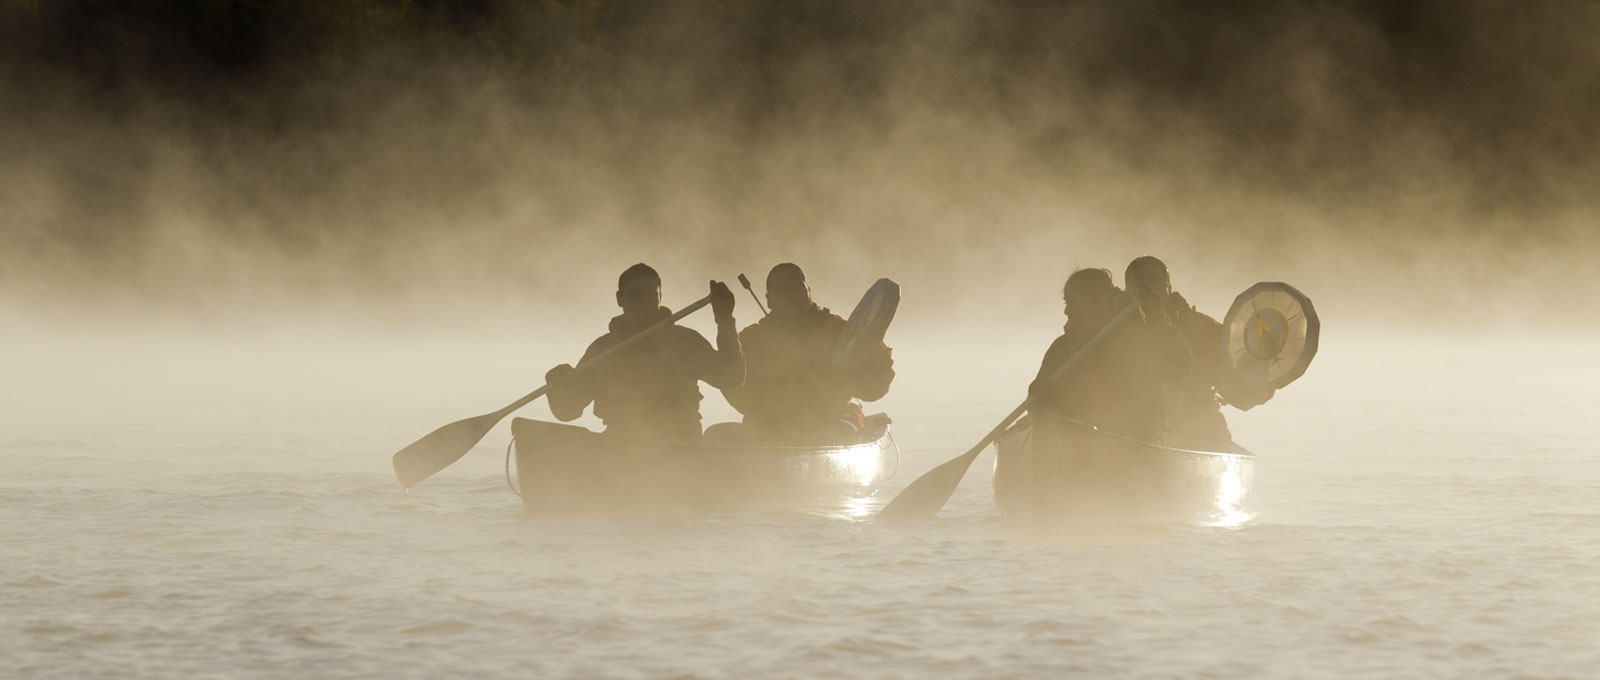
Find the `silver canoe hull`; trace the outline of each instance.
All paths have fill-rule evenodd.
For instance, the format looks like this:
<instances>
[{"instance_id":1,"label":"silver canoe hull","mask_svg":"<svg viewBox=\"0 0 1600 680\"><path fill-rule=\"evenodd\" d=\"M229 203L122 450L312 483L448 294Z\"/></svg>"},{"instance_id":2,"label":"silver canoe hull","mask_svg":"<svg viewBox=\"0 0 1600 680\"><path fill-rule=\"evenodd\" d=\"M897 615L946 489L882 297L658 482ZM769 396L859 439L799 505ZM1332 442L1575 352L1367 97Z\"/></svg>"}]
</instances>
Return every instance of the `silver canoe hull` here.
<instances>
[{"instance_id":1,"label":"silver canoe hull","mask_svg":"<svg viewBox=\"0 0 1600 680\"><path fill-rule=\"evenodd\" d=\"M621 443L581 427L519 418L512 423L520 493L527 513L539 516L595 515L620 516L690 515L732 510L783 507L826 507L865 497L895 472L900 458L885 417L871 418L863 443L817 447L739 446Z\"/></svg>"},{"instance_id":2,"label":"silver canoe hull","mask_svg":"<svg viewBox=\"0 0 1600 680\"><path fill-rule=\"evenodd\" d=\"M1243 508L1253 480L1255 456L1241 447L1227 453L1176 449L1104 433L1084 423L1062 419L1024 419L1003 434L998 443L994 484L996 504L1009 516L1048 522L1120 523L1193 522L1215 524L1236 524L1248 518Z\"/></svg>"}]
</instances>

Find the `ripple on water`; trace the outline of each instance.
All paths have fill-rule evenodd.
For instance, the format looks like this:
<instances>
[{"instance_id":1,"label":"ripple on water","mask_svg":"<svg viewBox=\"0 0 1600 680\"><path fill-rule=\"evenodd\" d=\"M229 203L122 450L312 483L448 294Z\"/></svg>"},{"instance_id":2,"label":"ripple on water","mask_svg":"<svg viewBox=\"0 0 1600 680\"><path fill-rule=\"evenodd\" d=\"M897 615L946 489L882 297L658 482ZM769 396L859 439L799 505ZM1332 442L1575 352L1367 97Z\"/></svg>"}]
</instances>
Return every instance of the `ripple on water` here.
<instances>
[{"instance_id":1,"label":"ripple on water","mask_svg":"<svg viewBox=\"0 0 1600 680\"><path fill-rule=\"evenodd\" d=\"M34 575L20 581L9 582L6 585L10 587L21 588L51 588L65 585L64 583L39 575Z\"/></svg>"},{"instance_id":2,"label":"ripple on water","mask_svg":"<svg viewBox=\"0 0 1600 680\"><path fill-rule=\"evenodd\" d=\"M1341 392L1317 394L1308 383L1239 418L1238 431L1261 443L1258 519L1235 529L1193 528L1032 536L995 518L981 463L938 520L891 527L856 524L810 513L728 514L683 522L585 519L517 521L517 500L498 490L501 458L476 452L416 493L402 493L374 444L419 428L412 419L372 419L364 426L312 434L294 417L252 424L249 436L221 432L174 441L159 427L70 439L126 443L134 451L41 451L25 459L26 481L0 480L0 654L26 677L819 677L1589 677L1600 659L1600 521L1591 498L1600 481L1590 438L1560 427L1587 419L1596 398L1577 390L1523 414L1548 430L1516 455L1430 410L1441 401L1462 405L1469 390L1434 390L1392 414ZM906 467L900 486L970 442L917 441L914 402L904 409ZM327 450L305 450L272 432L296 432L303 442L332 442ZM983 432L992 422L939 423L945 430ZM1521 427L1492 411L1478 414L1498 427ZM329 456L330 451L364 451L365 463Z\"/></svg>"},{"instance_id":3,"label":"ripple on water","mask_svg":"<svg viewBox=\"0 0 1600 680\"><path fill-rule=\"evenodd\" d=\"M24 634L42 636L52 636L73 635L83 632L79 627L53 622L41 622L23 625L21 629Z\"/></svg>"},{"instance_id":4,"label":"ripple on water","mask_svg":"<svg viewBox=\"0 0 1600 680\"><path fill-rule=\"evenodd\" d=\"M457 635L465 633L473 629L473 624L457 619L447 619L402 629L401 632L408 635Z\"/></svg>"}]
</instances>

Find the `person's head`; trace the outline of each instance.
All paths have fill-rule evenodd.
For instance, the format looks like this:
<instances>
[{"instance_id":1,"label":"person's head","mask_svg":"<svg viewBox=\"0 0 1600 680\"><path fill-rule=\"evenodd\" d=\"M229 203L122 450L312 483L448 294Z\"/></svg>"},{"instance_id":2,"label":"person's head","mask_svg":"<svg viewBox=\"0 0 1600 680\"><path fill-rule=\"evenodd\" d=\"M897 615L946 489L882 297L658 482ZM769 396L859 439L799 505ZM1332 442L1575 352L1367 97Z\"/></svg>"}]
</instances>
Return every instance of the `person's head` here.
<instances>
[{"instance_id":1,"label":"person's head","mask_svg":"<svg viewBox=\"0 0 1600 680\"><path fill-rule=\"evenodd\" d=\"M766 296L771 312L776 313L803 310L813 305L812 298L804 273L799 266L792 263L781 263L771 269L766 280Z\"/></svg>"},{"instance_id":2,"label":"person's head","mask_svg":"<svg viewBox=\"0 0 1600 680\"><path fill-rule=\"evenodd\" d=\"M1109 313L1116 303L1118 292L1114 285L1109 271L1102 268L1083 268L1075 271L1068 278L1063 288L1064 312L1067 316L1075 318L1096 317Z\"/></svg>"},{"instance_id":3,"label":"person's head","mask_svg":"<svg viewBox=\"0 0 1600 680\"><path fill-rule=\"evenodd\" d=\"M616 298L618 305L622 309L624 314L629 316L654 313L660 306L662 297L660 276L654 269L640 262L628 268L619 277Z\"/></svg>"},{"instance_id":4,"label":"person's head","mask_svg":"<svg viewBox=\"0 0 1600 680\"><path fill-rule=\"evenodd\" d=\"M1164 297L1172 292L1169 273L1165 264L1155 257L1146 255L1133 259L1125 271L1125 285L1129 293L1137 295L1142 291L1149 290Z\"/></svg>"}]
</instances>

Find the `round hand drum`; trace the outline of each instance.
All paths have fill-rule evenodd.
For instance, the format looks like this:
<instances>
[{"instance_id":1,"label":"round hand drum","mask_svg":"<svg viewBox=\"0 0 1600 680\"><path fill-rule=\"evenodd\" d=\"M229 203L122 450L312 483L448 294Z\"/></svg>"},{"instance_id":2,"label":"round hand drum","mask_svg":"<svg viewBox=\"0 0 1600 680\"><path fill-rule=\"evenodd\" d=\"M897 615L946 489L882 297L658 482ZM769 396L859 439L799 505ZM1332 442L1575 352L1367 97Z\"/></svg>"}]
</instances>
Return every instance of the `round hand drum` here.
<instances>
[{"instance_id":1,"label":"round hand drum","mask_svg":"<svg viewBox=\"0 0 1600 680\"><path fill-rule=\"evenodd\" d=\"M1294 287L1280 282L1262 282L1252 286L1237 297L1223 321L1226 332L1224 349L1234 372L1247 383L1279 389L1298 379L1305 371L1317 351L1320 323L1310 300Z\"/></svg>"},{"instance_id":2,"label":"round hand drum","mask_svg":"<svg viewBox=\"0 0 1600 680\"><path fill-rule=\"evenodd\" d=\"M843 367L855 365L864 353L882 344L887 329L892 321L900 299L899 285L888 278L877 280L862 298L841 330L834 345L832 359L834 367Z\"/></svg>"}]
</instances>

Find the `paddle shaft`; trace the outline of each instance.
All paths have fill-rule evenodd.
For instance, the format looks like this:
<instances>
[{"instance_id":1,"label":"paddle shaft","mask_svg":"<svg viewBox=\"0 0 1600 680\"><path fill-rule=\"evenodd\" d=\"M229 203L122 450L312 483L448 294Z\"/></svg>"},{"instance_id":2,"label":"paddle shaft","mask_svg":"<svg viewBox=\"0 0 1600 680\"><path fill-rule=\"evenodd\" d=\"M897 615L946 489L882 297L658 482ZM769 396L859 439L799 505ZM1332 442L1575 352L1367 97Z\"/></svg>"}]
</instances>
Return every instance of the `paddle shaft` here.
<instances>
[{"instance_id":1,"label":"paddle shaft","mask_svg":"<svg viewBox=\"0 0 1600 680\"><path fill-rule=\"evenodd\" d=\"M1109 335L1110 331L1128 316L1139 308L1139 301L1135 300L1122 310L1106 324L1068 359L1049 376L1048 382L1052 383L1062 378L1091 349ZM964 454L974 456L992 443L1017 419L1030 410L1032 399L1031 397L1021 403L994 428L971 450Z\"/></svg>"},{"instance_id":2,"label":"paddle shaft","mask_svg":"<svg viewBox=\"0 0 1600 680\"><path fill-rule=\"evenodd\" d=\"M582 373L620 351L636 344L656 331L671 325L707 305L712 301L709 295L694 302L668 317L629 337L596 355L587 361L580 362L575 369L575 373ZM517 410L545 394L550 386L546 384L519 399L500 411L501 417Z\"/></svg>"},{"instance_id":3,"label":"paddle shaft","mask_svg":"<svg viewBox=\"0 0 1600 680\"><path fill-rule=\"evenodd\" d=\"M912 516L931 517L943 506L979 454L992 443L1032 406L1032 397L1022 402L973 447L961 455L937 467L915 480L879 513L879 517L900 518ZM1064 376L1080 359L1107 337L1114 328L1140 307L1137 298L1105 324L1063 364L1050 374L1049 381L1054 382Z\"/></svg>"},{"instance_id":4,"label":"paddle shaft","mask_svg":"<svg viewBox=\"0 0 1600 680\"><path fill-rule=\"evenodd\" d=\"M1108 336L1111 331L1140 307L1140 301L1136 298L1107 323L1101 327L1092 338L1081 347L1049 376L1049 382L1054 382L1061 379L1087 352Z\"/></svg>"},{"instance_id":5,"label":"paddle shaft","mask_svg":"<svg viewBox=\"0 0 1600 680\"><path fill-rule=\"evenodd\" d=\"M392 457L392 464L401 485L409 488L457 461L479 442L490 430L508 415L547 393L549 386L544 385L500 410L448 424L437 429L398 452ZM708 295L670 316L636 333L579 365L575 370L575 374L602 362L616 353L634 345L653 332L666 327L709 304L712 298Z\"/></svg>"},{"instance_id":6,"label":"paddle shaft","mask_svg":"<svg viewBox=\"0 0 1600 680\"><path fill-rule=\"evenodd\" d=\"M759 296L755 293L749 280L743 273L738 275L738 280L745 289L749 292L756 303L763 313L765 317L768 313L761 301Z\"/></svg>"}]
</instances>

